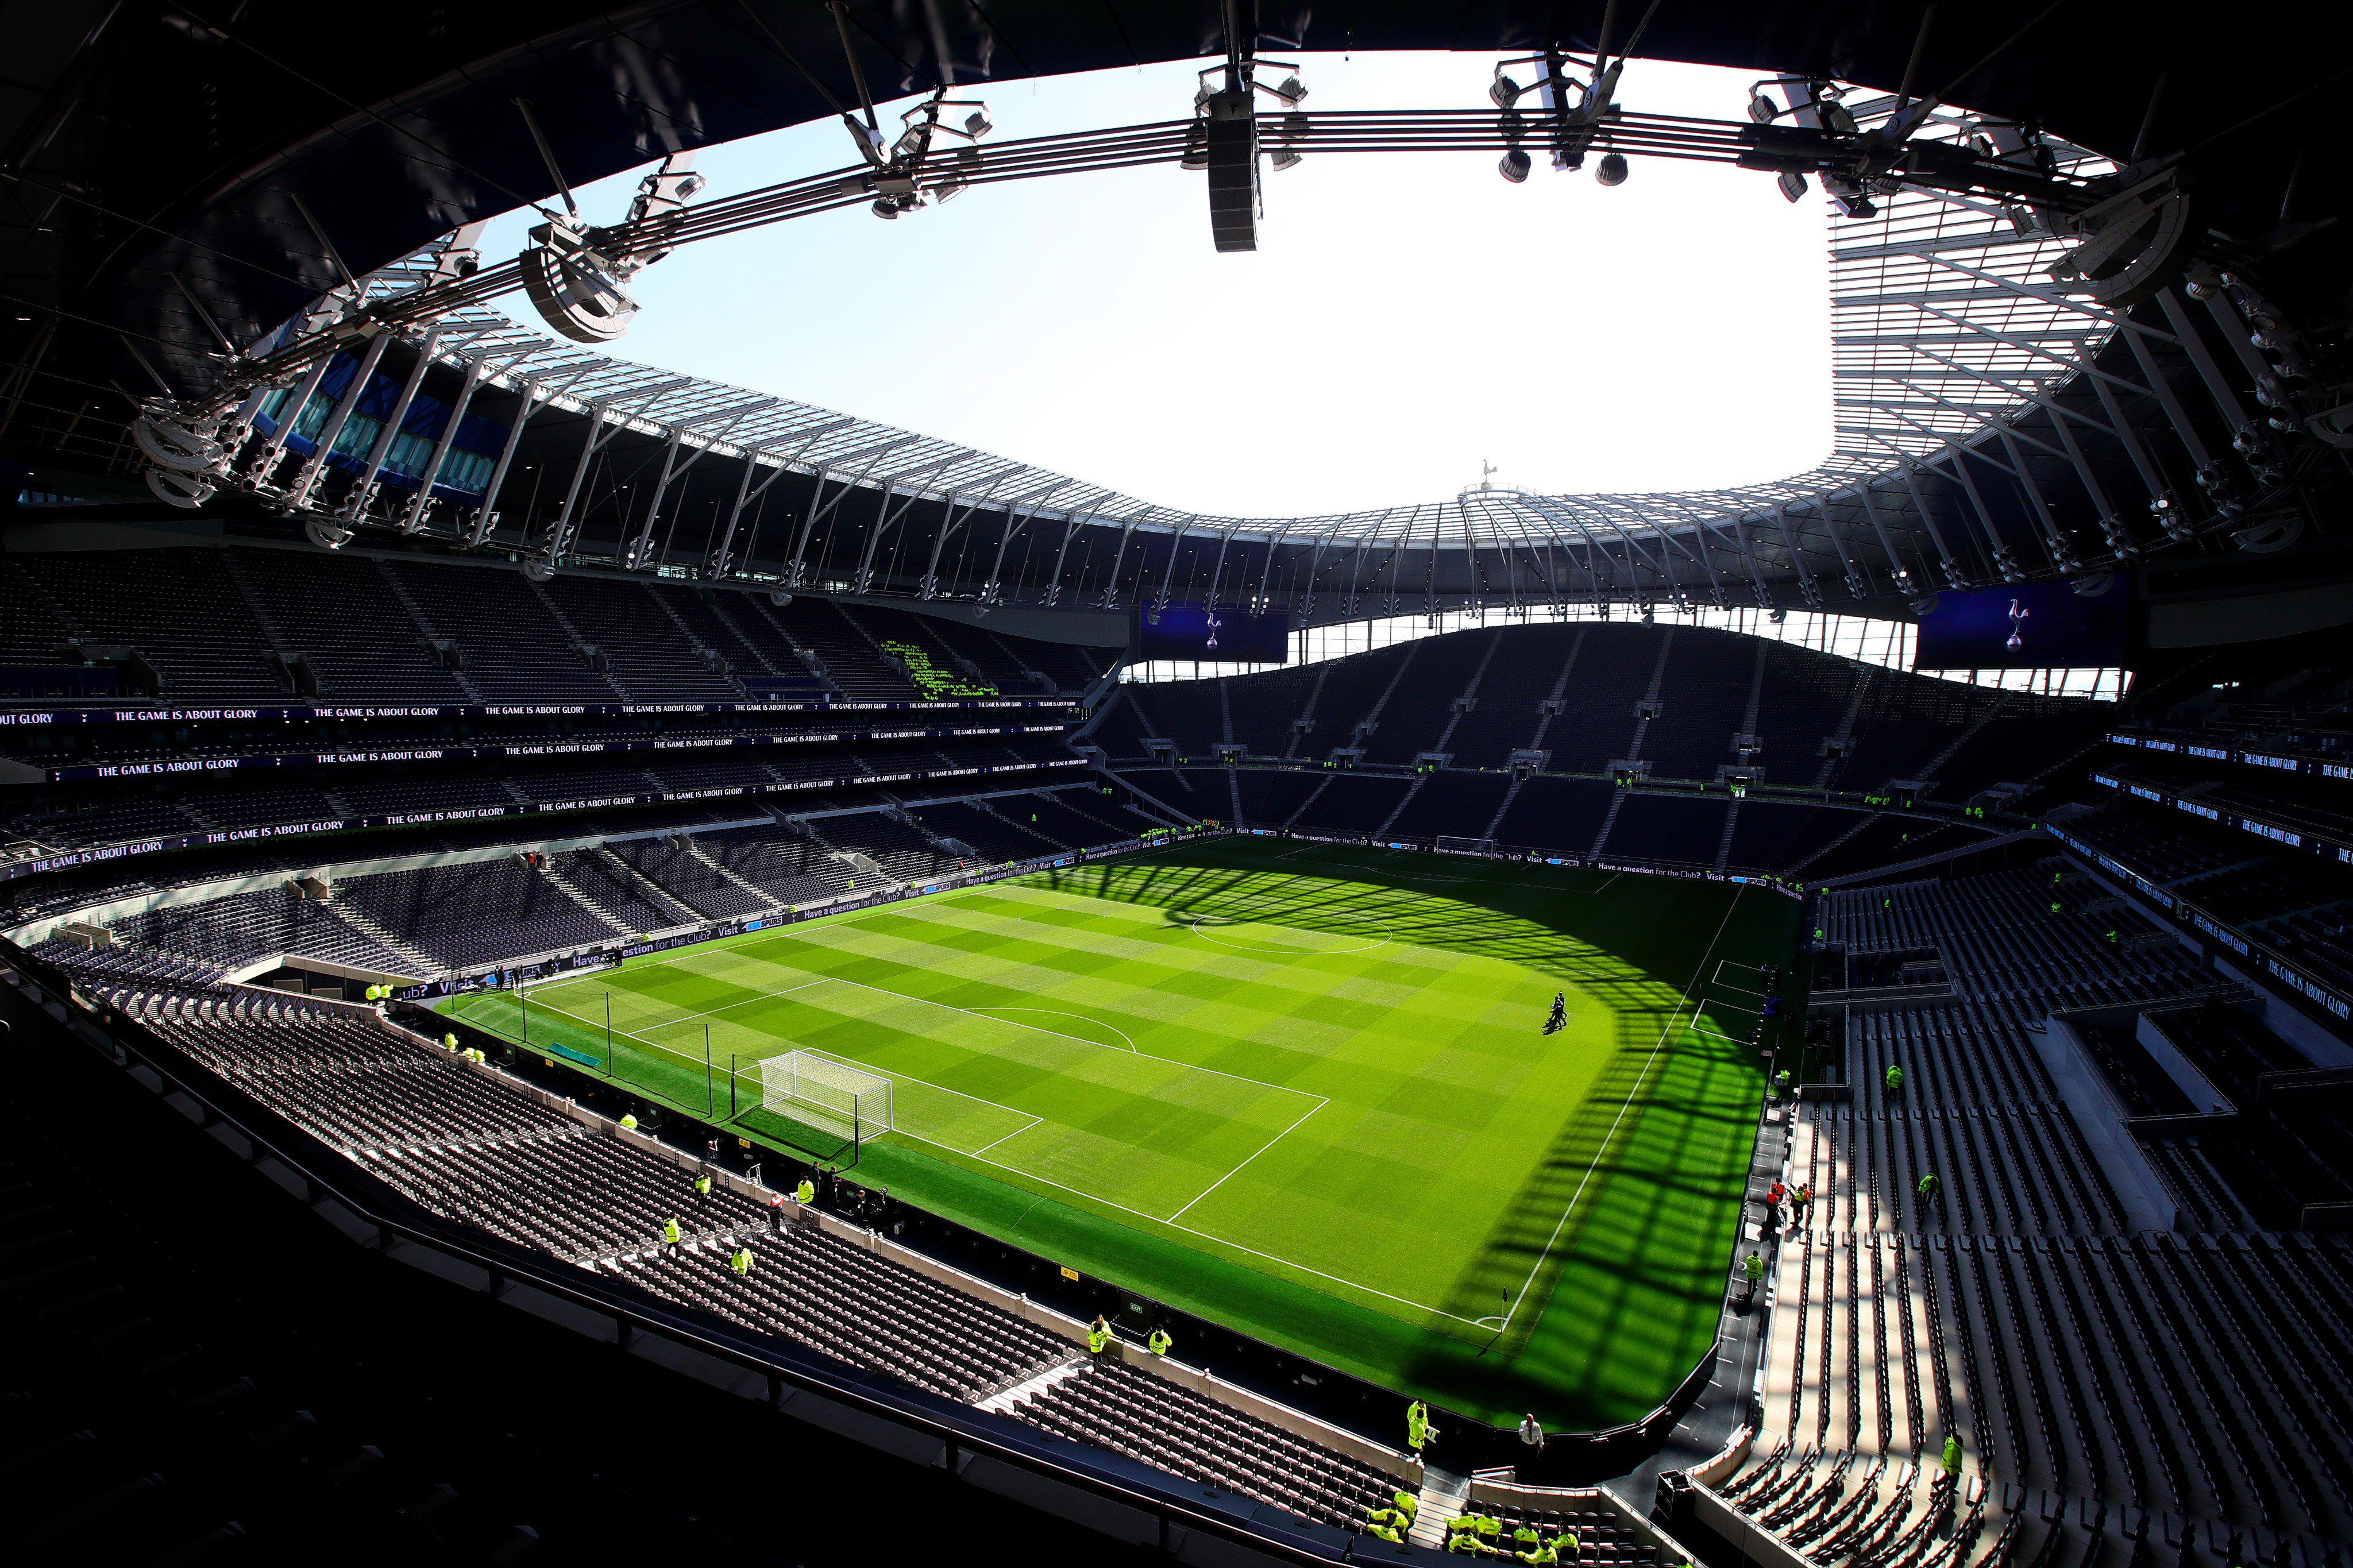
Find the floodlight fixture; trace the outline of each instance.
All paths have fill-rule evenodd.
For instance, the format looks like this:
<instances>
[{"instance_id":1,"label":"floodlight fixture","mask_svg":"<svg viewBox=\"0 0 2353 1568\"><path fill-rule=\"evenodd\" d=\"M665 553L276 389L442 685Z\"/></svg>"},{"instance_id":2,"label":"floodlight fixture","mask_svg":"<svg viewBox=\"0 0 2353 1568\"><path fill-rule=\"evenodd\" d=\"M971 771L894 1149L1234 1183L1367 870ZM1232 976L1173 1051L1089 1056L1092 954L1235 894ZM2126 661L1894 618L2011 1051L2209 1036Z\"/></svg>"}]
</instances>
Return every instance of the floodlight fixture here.
<instances>
[{"instance_id":1,"label":"floodlight fixture","mask_svg":"<svg viewBox=\"0 0 2353 1568\"><path fill-rule=\"evenodd\" d=\"M1489 89L1489 97L1498 109L1508 110L1513 109L1524 89L1504 72L1500 65Z\"/></svg>"},{"instance_id":2,"label":"floodlight fixture","mask_svg":"<svg viewBox=\"0 0 2353 1568\"><path fill-rule=\"evenodd\" d=\"M685 201L706 186L705 177L692 172L693 152L674 153L642 181L623 224L610 230L590 226L575 214L549 215L547 222L528 231L533 243L519 258L526 294L547 324L561 336L593 345L624 335L639 310L627 285L638 272L668 256Z\"/></svg>"},{"instance_id":3,"label":"floodlight fixture","mask_svg":"<svg viewBox=\"0 0 2353 1568\"><path fill-rule=\"evenodd\" d=\"M776 607L783 607L792 603L795 595L780 587L772 589L768 595L769 604Z\"/></svg>"},{"instance_id":4,"label":"floodlight fixture","mask_svg":"<svg viewBox=\"0 0 2353 1568\"><path fill-rule=\"evenodd\" d=\"M1279 172L1297 165L1303 159L1296 145L1304 139L1308 129L1307 116L1296 111L1282 116L1271 156L1271 166Z\"/></svg>"},{"instance_id":5,"label":"floodlight fixture","mask_svg":"<svg viewBox=\"0 0 2353 1568\"><path fill-rule=\"evenodd\" d=\"M1623 154L1613 152L1604 155L1597 164L1596 176L1598 183L1606 187L1613 187L1624 184L1630 172L1628 161Z\"/></svg>"},{"instance_id":6,"label":"floodlight fixture","mask_svg":"<svg viewBox=\"0 0 2353 1568\"><path fill-rule=\"evenodd\" d=\"M145 480L152 493L171 505L186 510L196 510L215 493L216 487L207 479L195 473L167 468L149 468L145 475Z\"/></svg>"},{"instance_id":7,"label":"floodlight fixture","mask_svg":"<svg viewBox=\"0 0 2353 1568\"><path fill-rule=\"evenodd\" d=\"M1498 164L1498 173L1510 183L1517 184L1525 182L1532 168L1532 159L1524 150L1515 148L1504 154Z\"/></svg>"}]
</instances>

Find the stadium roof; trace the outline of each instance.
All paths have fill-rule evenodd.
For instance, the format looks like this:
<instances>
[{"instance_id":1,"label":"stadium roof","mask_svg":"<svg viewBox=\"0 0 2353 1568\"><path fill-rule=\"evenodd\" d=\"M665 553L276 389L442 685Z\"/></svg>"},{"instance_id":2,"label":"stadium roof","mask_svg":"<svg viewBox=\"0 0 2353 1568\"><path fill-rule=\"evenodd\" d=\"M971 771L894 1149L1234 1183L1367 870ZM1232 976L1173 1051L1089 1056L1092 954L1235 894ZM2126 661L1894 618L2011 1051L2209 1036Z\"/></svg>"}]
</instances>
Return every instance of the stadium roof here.
<instances>
[{"instance_id":1,"label":"stadium roof","mask_svg":"<svg viewBox=\"0 0 2353 1568\"><path fill-rule=\"evenodd\" d=\"M551 164L575 185L685 149L839 110L862 75L881 95L1225 50L1223 6L928 5L659 5L590 16L556 4L448 18L417 39L263 0L222 17L60 6L43 15L24 55L44 93L9 100L8 198L21 226L6 287L21 306L13 393L58 411L105 402L96 426L154 387L199 398L217 377L225 347L249 348L359 270L378 297L412 283L442 237L465 221L554 197ZM443 319L430 351L453 363L479 358L488 384L626 416L636 435L806 474L883 496L877 528L917 500L950 531L959 509L994 513L1008 531L1033 518L1264 547L1263 585L1278 550L1377 549L1428 554L1422 592L1481 593L1482 551L1565 547L1584 556L1584 592L1640 598L1739 583L1821 599L1816 578L1841 579L1852 598L2080 569L2169 543L2140 507L2247 485L2218 466L2251 422L2244 300L2218 353L2179 294L2117 311L2060 291L2047 272L2066 244L2006 202L1890 180L1874 213L1832 230L1837 449L1822 467L1776 484L1667 495L1541 496L1499 490L1342 517L1205 518L916 434L573 350L471 301ZM2263 23L2194 38L2128 21L2147 14L2089 2L1893 17L1865 6L1683 4L1642 15L1640 52L1786 75L1869 83L1846 102L1863 134L1889 121L1898 84L1933 84L1941 106L1916 139L2021 159L2039 142L2057 179L2096 176L2135 148L2187 147L2202 177L2198 217L2263 265L2266 288L2286 294L2333 262L2339 239L2292 216L2333 200L2341 173L2292 162L2316 97L2262 49ZM1239 15L1259 47L1591 48L1618 19L1602 4L1560 10L1506 2L1474 24L1406 4L1352 7L1345 17L1263 4ZM2260 513L2199 509L2209 533Z\"/></svg>"}]
</instances>

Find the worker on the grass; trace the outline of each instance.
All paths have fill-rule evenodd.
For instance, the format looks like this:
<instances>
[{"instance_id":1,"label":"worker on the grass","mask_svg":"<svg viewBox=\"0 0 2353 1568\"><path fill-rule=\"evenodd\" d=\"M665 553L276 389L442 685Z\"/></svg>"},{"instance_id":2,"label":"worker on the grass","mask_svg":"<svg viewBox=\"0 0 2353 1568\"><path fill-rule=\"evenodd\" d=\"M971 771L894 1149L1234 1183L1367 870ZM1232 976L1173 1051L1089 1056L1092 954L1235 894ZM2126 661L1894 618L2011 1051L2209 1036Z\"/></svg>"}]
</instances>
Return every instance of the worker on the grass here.
<instances>
[{"instance_id":1,"label":"worker on the grass","mask_svg":"<svg viewBox=\"0 0 2353 1568\"><path fill-rule=\"evenodd\" d=\"M681 1232L677 1217L673 1215L666 1218L662 1229L662 1242L666 1250L674 1253L681 1243Z\"/></svg>"},{"instance_id":2,"label":"worker on the grass","mask_svg":"<svg viewBox=\"0 0 2353 1568\"><path fill-rule=\"evenodd\" d=\"M1157 1356L1165 1356L1174 1342L1164 1327L1155 1326L1147 1339L1147 1347L1151 1354Z\"/></svg>"},{"instance_id":3,"label":"worker on the grass","mask_svg":"<svg viewBox=\"0 0 2353 1568\"><path fill-rule=\"evenodd\" d=\"M747 1244L740 1243L730 1260L730 1267L741 1277L747 1277L753 1266L754 1257Z\"/></svg>"}]
</instances>

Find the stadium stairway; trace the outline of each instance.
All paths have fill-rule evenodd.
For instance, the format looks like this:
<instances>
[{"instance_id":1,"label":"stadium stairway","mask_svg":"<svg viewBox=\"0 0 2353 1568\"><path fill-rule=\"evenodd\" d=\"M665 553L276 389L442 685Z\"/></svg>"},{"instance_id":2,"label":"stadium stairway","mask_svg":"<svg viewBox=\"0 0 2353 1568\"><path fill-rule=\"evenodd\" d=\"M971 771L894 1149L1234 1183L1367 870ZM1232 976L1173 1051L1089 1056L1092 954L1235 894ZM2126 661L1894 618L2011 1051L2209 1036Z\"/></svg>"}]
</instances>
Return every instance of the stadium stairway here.
<instances>
[{"instance_id":1,"label":"stadium stairway","mask_svg":"<svg viewBox=\"0 0 2353 1568\"><path fill-rule=\"evenodd\" d=\"M415 972L421 976L431 976L443 967L428 955L418 950L365 911L350 903L335 903L333 907L336 915L396 955L415 966Z\"/></svg>"},{"instance_id":2,"label":"stadium stairway","mask_svg":"<svg viewBox=\"0 0 2353 1568\"><path fill-rule=\"evenodd\" d=\"M1471 1489L1470 1477L1455 1474L1435 1466L1425 1465L1418 1502L1418 1509L1409 1538L1416 1544L1434 1549L1443 1549L1446 1538L1446 1522L1466 1511Z\"/></svg>"}]
</instances>

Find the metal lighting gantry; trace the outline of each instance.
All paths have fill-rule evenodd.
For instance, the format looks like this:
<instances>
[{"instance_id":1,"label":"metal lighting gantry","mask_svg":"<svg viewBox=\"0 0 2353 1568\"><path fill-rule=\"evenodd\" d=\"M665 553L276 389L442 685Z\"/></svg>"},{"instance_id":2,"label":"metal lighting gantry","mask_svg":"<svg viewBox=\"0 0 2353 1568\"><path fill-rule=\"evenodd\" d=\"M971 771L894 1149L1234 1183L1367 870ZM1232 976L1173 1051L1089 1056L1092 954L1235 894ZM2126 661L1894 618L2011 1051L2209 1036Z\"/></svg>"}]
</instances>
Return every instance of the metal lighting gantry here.
<instances>
[{"instance_id":1,"label":"metal lighting gantry","mask_svg":"<svg viewBox=\"0 0 2353 1568\"><path fill-rule=\"evenodd\" d=\"M597 565L804 587L1051 604L1168 601L1182 545L1216 546L1207 597L1285 605L1310 621L1418 600L1518 610L1587 599L1598 604L1825 602L1825 581L1859 601L2053 574L2082 578L2216 529L2259 551L2295 538L2290 458L2347 443L2335 411L2311 413L2295 338L2225 257L2201 254L2187 196L2164 165L2126 168L2037 132L1947 106L1794 78L1758 82L1745 123L1630 113L1609 102L1617 68L1547 56L1532 108L1499 68L1495 110L1307 113L1294 76L1261 119L1251 85L1203 92L1195 119L980 147L985 110L957 125L944 90L911 112L899 142L861 141L866 163L692 207L687 154L649 174L628 220L606 229L554 211L519 260L481 267L471 248L481 226L329 292L275 332L229 357L211 397L151 408L136 430L158 493L186 505L227 489L301 517L322 545L375 527L519 554L537 574L583 558L581 526L599 455L624 433L660 445L654 482L628 499ZM1836 446L1821 466L1776 483L1691 492L1539 495L1481 488L1447 500L1324 517L1227 518L1190 514L1002 457L815 406L608 357L590 347L627 328L628 277L680 247L854 204L891 217L991 182L1169 162L1208 172L1220 248L1255 220L1258 163L1347 153L1503 151L1505 178L1525 178L1532 148L1566 170L1601 152L1604 184L1625 178L1624 154L1724 163L1774 174L1793 202L1819 179L1839 214L1831 249ZM396 416L357 479L328 484L327 451L390 344L411 361L402 410L430 365L456 373L460 391L414 495L378 482ZM436 505L433 482L470 400L495 389L508 400L509 429L479 506ZM513 458L533 420L551 407L584 416L561 497L501 528ZM670 561L673 490L703 464L733 470L732 497L691 564ZM286 436L339 352L363 361L310 455L296 458ZM745 533L772 485L796 476L800 503L761 565ZM518 324L491 301L523 290L563 339ZM1250 161L1248 212L1214 176L1234 155ZM1022 582L1007 584L1008 548L1024 536Z\"/></svg>"}]
</instances>

